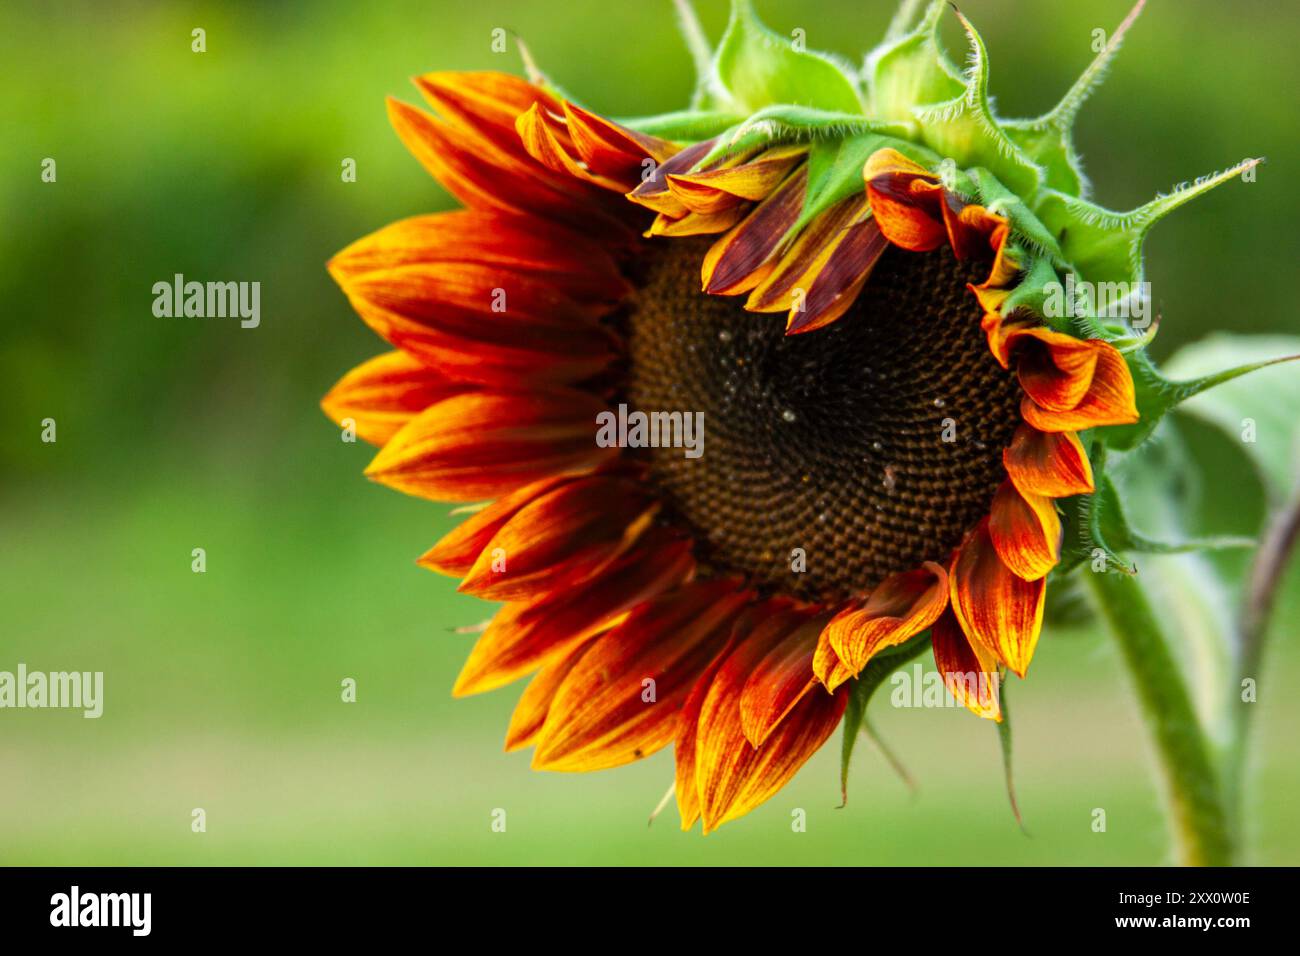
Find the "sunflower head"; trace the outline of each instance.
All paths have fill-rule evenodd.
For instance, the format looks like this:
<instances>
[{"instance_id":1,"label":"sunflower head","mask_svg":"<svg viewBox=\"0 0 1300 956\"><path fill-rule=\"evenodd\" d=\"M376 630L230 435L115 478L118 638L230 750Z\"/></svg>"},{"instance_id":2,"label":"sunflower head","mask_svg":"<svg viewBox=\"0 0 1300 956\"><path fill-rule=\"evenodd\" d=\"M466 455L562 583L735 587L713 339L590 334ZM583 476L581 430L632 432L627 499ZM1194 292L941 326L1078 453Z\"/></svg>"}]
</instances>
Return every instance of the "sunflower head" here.
<instances>
[{"instance_id":1,"label":"sunflower head","mask_svg":"<svg viewBox=\"0 0 1300 956\"><path fill-rule=\"evenodd\" d=\"M350 371L323 401L330 416L382 448L366 474L411 495L473 504L465 521L419 559L475 596L506 602L476 642L454 693L485 692L532 673L507 733L507 749L534 746L536 768L579 771L617 766L673 745L682 824L714 829L771 797L844 721L848 753L870 693L899 664L928 649L953 696L977 715L1001 722L1000 689L1008 671L1024 678L1038 642L1049 585L1082 563L1127 569L1112 545L1133 546L1105 471L1107 453L1133 449L1173 404L1213 382L1167 383L1143 352L1153 332L1141 254L1146 231L1173 208L1253 166L1252 160L1123 213L1093 204L1071 138L1071 123L1141 7L1140 2L1057 106L1035 119L998 118L987 95L989 61L980 35L949 3L907 4L859 70L763 27L747 0L736 0L725 35L712 50L685 2L677 5L701 73L691 104L679 113L614 122L591 111L537 74L431 73L415 83L436 114L391 100L388 112L403 143L465 208L397 222L345 248L329 268L365 322L396 348ZM957 69L936 39L944 15L959 17L970 44L968 67Z\"/></svg>"}]
</instances>

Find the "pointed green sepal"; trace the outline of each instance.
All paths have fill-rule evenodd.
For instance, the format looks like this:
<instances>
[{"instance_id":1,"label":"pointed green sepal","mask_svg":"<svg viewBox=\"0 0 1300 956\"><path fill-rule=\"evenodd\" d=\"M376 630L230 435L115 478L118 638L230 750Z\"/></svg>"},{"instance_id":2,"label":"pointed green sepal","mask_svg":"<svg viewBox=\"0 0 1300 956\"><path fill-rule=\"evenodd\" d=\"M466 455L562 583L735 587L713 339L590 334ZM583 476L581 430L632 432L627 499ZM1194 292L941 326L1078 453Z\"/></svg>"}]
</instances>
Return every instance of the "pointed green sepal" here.
<instances>
[{"instance_id":1,"label":"pointed green sepal","mask_svg":"<svg viewBox=\"0 0 1300 956\"><path fill-rule=\"evenodd\" d=\"M1144 351L1136 350L1125 356L1133 376L1140 421L1131 425L1106 427L1102 432L1102 438L1108 447L1123 450L1134 448L1148 437L1164 415L1183 402L1203 392L1257 370L1282 363L1300 359L1300 355L1290 355L1248 363L1185 381L1171 381L1158 370Z\"/></svg>"},{"instance_id":2,"label":"pointed green sepal","mask_svg":"<svg viewBox=\"0 0 1300 956\"><path fill-rule=\"evenodd\" d=\"M730 112L709 110L684 110L660 115L617 120L621 125L646 134L681 143L694 143L721 135L737 126L740 118Z\"/></svg>"},{"instance_id":3,"label":"pointed green sepal","mask_svg":"<svg viewBox=\"0 0 1300 956\"><path fill-rule=\"evenodd\" d=\"M980 201L988 211L1005 217L1010 221L1013 232L1033 245L1038 251L1059 257L1061 253L1057 240L1018 194L1005 186L993 173L981 166L968 171L975 183Z\"/></svg>"},{"instance_id":4,"label":"pointed green sepal","mask_svg":"<svg viewBox=\"0 0 1300 956\"><path fill-rule=\"evenodd\" d=\"M980 166L989 170L1003 183L1021 197L1033 197L1041 181L1041 171L1002 130L992 112L988 96L988 56L982 40L965 16L956 12L971 42L971 63L959 94L943 102L913 107L912 112L920 128L920 138L923 143L964 168Z\"/></svg>"},{"instance_id":5,"label":"pointed green sepal","mask_svg":"<svg viewBox=\"0 0 1300 956\"><path fill-rule=\"evenodd\" d=\"M931 646L930 632L928 630L906 642L879 654L868 663L857 679L853 681L842 724L841 771L842 807L847 801L848 774L852 755L860 732L864 729L867 707L876 690L900 667L914 659Z\"/></svg>"},{"instance_id":6,"label":"pointed green sepal","mask_svg":"<svg viewBox=\"0 0 1300 956\"><path fill-rule=\"evenodd\" d=\"M1117 213L1079 198L1055 191L1047 191L1035 207L1040 219L1058 237L1064 258L1076 269L1081 277L1093 282L1125 282L1134 287L1143 280L1142 246L1152 226L1175 209L1231 179L1239 176L1258 165L1263 159L1248 159L1222 172L1200 178L1129 212Z\"/></svg>"},{"instance_id":7,"label":"pointed green sepal","mask_svg":"<svg viewBox=\"0 0 1300 956\"><path fill-rule=\"evenodd\" d=\"M1078 112L1089 95L1099 86L1127 31L1143 8L1145 0L1139 1L1105 43L1103 48L1058 104L1051 111L1035 119L1001 122L1008 137L1044 170L1044 186L1074 196L1086 196L1090 190L1074 145L1072 131Z\"/></svg>"}]
</instances>

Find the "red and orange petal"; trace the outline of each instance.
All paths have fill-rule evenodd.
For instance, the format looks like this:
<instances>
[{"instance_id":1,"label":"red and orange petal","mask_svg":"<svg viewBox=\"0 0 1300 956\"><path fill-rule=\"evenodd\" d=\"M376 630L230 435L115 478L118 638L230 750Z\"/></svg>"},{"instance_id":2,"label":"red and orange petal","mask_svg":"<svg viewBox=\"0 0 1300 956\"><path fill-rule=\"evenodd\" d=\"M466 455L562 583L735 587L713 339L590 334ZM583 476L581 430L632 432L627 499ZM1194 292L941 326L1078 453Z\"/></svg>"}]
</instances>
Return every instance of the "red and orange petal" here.
<instances>
[{"instance_id":1,"label":"red and orange petal","mask_svg":"<svg viewBox=\"0 0 1300 956\"><path fill-rule=\"evenodd\" d=\"M1003 462L1010 479L1023 493L1054 498L1090 493L1095 489L1091 464L1078 436L1072 432L1043 432L1025 423L1017 428L1011 442L1003 452Z\"/></svg>"},{"instance_id":2,"label":"red and orange petal","mask_svg":"<svg viewBox=\"0 0 1300 956\"><path fill-rule=\"evenodd\" d=\"M989 535L1002 562L1019 577L1031 581L1044 577L1060 560L1062 528L1053 498L1024 492L1008 479L1000 487L993 500L988 521Z\"/></svg>"},{"instance_id":3,"label":"red and orange petal","mask_svg":"<svg viewBox=\"0 0 1300 956\"><path fill-rule=\"evenodd\" d=\"M822 636L852 676L857 677L872 657L882 649L900 644L931 626L948 604L948 575L943 567L927 561L922 568L893 575L877 586L862 606L845 609L828 624ZM833 690L836 685L828 682L827 687Z\"/></svg>"},{"instance_id":4,"label":"red and orange petal","mask_svg":"<svg viewBox=\"0 0 1300 956\"><path fill-rule=\"evenodd\" d=\"M672 741L678 731L678 715L697 679L725 643L737 613L753 596L732 580L714 580L690 583L639 606L619 624L595 639L557 689L535 747L533 766L539 770L586 771L618 766L651 754Z\"/></svg>"},{"instance_id":5,"label":"red and orange petal","mask_svg":"<svg viewBox=\"0 0 1300 956\"><path fill-rule=\"evenodd\" d=\"M464 578L458 590L488 600L523 600L573 587L591 578L629 548L647 527L659 505L645 485L620 477L603 475L577 478L541 495L518 511L494 534Z\"/></svg>"},{"instance_id":6,"label":"red and orange petal","mask_svg":"<svg viewBox=\"0 0 1300 956\"><path fill-rule=\"evenodd\" d=\"M445 375L401 351L393 351L375 357L348 372L321 401L322 408L331 419L342 427L350 419L358 436L371 444L382 445L426 407L470 387L452 381Z\"/></svg>"},{"instance_id":7,"label":"red and orange petal","mask_svg":"<svg viewBox=\"0 0 1300 956\"><path fill-rule=\"evenodd\" d=\"M1001 678L998 669L997 659L977 641L968 640L953 612L948 610L932 626L932 646L936 667L952 696L978 716L1000 722L1002 718L999 696Z\"/></svg>"},{"instance_id":8,"label":"red and orange petal","mask_svg":"<svg viewBox=\"0 0 1300 956\"><path fill-rule=\"evenodd\" d=\"M489 210L463 209L417 216L397 221L349 245L330 260L328 269L344 289L359 276L410 265L437 263L470 263L502 270L505 274L546 281L575 303L596 308L611 308L632 289L604 245L560 226L542 223L533 217Z\"/></svg>"},{"instance_id":9,"label":"red and orange petal","mask_svg":"<svg viewBox=\"0 0 1300 956\"><path fill-rule=\"evenodd\" d=\"M782 644L795 640L797 651L810 653L816 638L812 632L796 625L793 634L788 629L791 622L778 615L755 613L738 621L735 646L692 693L691 704L698 706L698 717L692 709L683 713L683 727L678 739L678 760L694 771L695 799L682 791L692 786L689 774L678 771L678 797L684 826L689 827L697 807L706 833L754 809L781 789L828 738L842 718L847 701L847 687L834 694L804 692L757 747L745 735L741 704L751 673L772 653L798 657L780 649ZM683 755L694 737L694 756Z\"/></svg>"},{"instance_id":10,"label":"red and orange petal","mask_svg":"<svg viewBox=\"0 0 1300 956\"><path fill-rule=\"evenodd\" d=\"M452 690L455 697L481 693L500 687L564 654L614 624L636 606L686 582L695 568L689 540L656 530L649 533L581 589L558 590L527 601L512 602L500 610L475 645Z\"/></svg>"},{"instance_id":11,"label":"red and orange petal","mask_svg":"<svg viewBox=\"0 0 1300 956\"><path fill-rule=\"evenodd\" d=\"M1042 578L1030 581L1015 574L1002 560L991 538L988 519L983 519L967 537L956 553L949 574L951 608L963 631L973 642L977 642L1020 677L1024 676L1031 660L1041 629L1046 581Z\"/></svg>"},{"instance_id":12,"label":"red and orange petal","mask_svg":"<svg viewBox=\"0 0 1300 956\"><path fill-rule=\"evenodd\" d=\"M585 473L616 457L619 449L598 447L591 438L596 415L606 410L604 402L586 392L564 389L540 389L528 392L484 391L447 398L416 416L387 443L365 471L369 478L409 494L444 501L478 501L499 497L546 477Z\"/></svg>"},{"instance_id":13,"label":"red and orange petal","mask_svg":"<svg viewBox=\"0 0 1300 956\"><path fill-rule=\"evenodd\" d=\"M1130 371L1122 355L1110 344L1096 340L1090 340L1095 351L1096 361L1087 390L1078 403L1067 409L1050 409L1044 407L1028 395L1022 400L1021 413L1026 422L1037 429L1047 432L1075 432L1101 426L1132 424L1139 420L1134 385Z\"/></svg>"}]
</instances>

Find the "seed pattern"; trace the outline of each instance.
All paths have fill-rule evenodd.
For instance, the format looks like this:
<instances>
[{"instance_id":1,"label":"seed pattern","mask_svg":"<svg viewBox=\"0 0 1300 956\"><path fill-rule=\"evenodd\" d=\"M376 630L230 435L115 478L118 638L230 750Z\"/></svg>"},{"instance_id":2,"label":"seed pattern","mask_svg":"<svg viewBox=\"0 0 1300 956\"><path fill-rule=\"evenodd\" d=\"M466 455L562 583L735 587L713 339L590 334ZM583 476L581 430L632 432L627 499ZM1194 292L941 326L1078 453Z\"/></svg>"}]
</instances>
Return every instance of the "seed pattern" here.
<instances>
[{"instance_id":1,"label":"seed pattern","mask_svg":"<svg viewBox=\"0 0 1300 956\"><path fill-rule=\"evenodd\" d=\"M699 266L708 242L677 239L651 247L626 324L629 361L625 397L633 409L704 411L704 456L687 460L678 448L646 449L652 479L666 502L666 515L696 536L700 558L716 573L741 573L771 591L831 602L868 590L889 574L913 568L926 560L944 561L963 535L987 510L1004 473L1000 455L1018 424L1019 389L1012 374L1000 369L988 350L967 283L987 275L988 263L958 262L947 248L923 255L892 248L881 258L857 302L833 325L804 335L785 337L782 316L747 313L736 298L706 296L699 291ZM797 547L806 554L806 571L792 572L792 555ZM944 442L945 423L956 439Z\"/></svg>"}]
</instances>

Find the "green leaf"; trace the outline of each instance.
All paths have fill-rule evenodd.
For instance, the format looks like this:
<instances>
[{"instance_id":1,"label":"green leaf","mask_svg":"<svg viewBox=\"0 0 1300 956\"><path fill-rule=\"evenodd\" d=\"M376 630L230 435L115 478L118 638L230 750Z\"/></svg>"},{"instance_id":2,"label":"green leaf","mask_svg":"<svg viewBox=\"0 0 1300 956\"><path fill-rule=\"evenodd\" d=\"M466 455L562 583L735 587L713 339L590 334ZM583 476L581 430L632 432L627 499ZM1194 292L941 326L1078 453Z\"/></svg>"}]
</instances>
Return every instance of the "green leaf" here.
<instances>
[{"instance_id":1,"label":"green leaf","mask_svg":"<svg viewBox=\"0 0 1300 956\"><path fill-rule=\"evenodd\" d=\"M1166 370L1179 375L1197 376L1194 381L1217 379L1213 386L1200 389L1201 393L1187 399L1182 411L1215 425L1240 444L1258 470L1273 502L1278 504L1292 491L1300 468L1300 368L1281 363L1300 354L1300 336L1245 336L1220 333L1180 349L1166 364ZM1257 370L1248 380L1205 373L1226 363L1241 363L1231 372Z\"/></svg>"},{"instance_id":2,"label":"green leaf","mask_svg":"<svg viewBox=\"0 0 1300 956\"><path fill-rule=\"evenodd\" d=\"M716 53L714 68L720 84L742 110L750 113L774 104L789 104L850 113L862 114L862 105L854 82L842 68L826 56L797 49L794 39L776 34L759 21L749 0L733 0L729 25Z\"/></svg>"},{"instance_id":3,"label":"green leaf","mask_svg":"<svg viewBox=\"0 0 1300 956\"><path fill-rule=\"evenodd\" d=\"M880 653L869 662L857 679L853 681L842 725L841 772L842 806L847 802L848 775L851 758L860 732L866 727L866 711L872 695L898 668L914 659L930 647L930 634L928 630L903 644ZM892 755L885 751L893 764Z\"/></svg>"}]
</instances>

